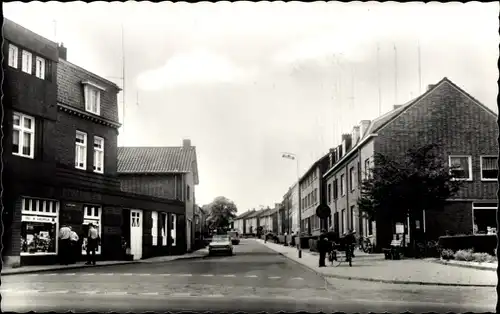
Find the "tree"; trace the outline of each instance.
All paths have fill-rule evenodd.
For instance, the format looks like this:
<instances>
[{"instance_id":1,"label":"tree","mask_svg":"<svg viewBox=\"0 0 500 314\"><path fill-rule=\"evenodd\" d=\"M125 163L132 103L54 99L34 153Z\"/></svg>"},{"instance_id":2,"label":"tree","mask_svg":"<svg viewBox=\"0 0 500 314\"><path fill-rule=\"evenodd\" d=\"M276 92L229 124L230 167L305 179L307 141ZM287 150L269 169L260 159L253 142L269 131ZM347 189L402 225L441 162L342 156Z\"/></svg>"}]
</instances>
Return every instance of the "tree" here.
<instances>
[{"instance_id":1,"label":"tree","mask_svg":"<svg viewBox=\"0 0 500 314\"><path fill-rule=\"evenodd\" d=\"M230 226L230 221L236 217L237 209L236 205L230 200L223 196L219 196L214 199L211 203L205 206L208 211L207 223L209 224L210 229L214 230L215 229L219 230L222 229L226 229Z\"/></svg>"},{"instance_id":2,"label":"tree","mask_svg":"<svg viewBox=\"0 0 500 314\"><path fill-rule=\"evenodd\" d=\"M401 221L406 225L407 216L410 221L410 234L414 234L415 226L415 217L419 217L423 210L430 211L443 210L446 199L456 194L464 181L454 180L447 165L446 161L435 153L439 146L435 143L416 148L409 149L400 160L380 154L374 154L374 167L368 171L367 178L361 183L361 194L358 200L358 204L361 214L370 219L377 217L384 219L389 219L393 222ZM415 248L415 238L411 237L412 247Z\"/></svg>"}]
</instances>

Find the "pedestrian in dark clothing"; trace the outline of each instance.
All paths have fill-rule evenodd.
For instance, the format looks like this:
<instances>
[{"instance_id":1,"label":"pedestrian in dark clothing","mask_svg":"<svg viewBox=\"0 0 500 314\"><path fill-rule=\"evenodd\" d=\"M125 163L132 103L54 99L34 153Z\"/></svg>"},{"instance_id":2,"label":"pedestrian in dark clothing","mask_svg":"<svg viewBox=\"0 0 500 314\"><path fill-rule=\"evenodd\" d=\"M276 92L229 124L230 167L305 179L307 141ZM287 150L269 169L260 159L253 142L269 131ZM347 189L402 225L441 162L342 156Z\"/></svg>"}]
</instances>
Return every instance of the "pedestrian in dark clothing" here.
<instances>
[{"instance_id":1,"label":"pedestrian in dark clothing","mask_svg":"<svg viewBox=\"0 0 500 314\"><path fill-rule=\"evenodd\" d=\"M325 234L323 233L320 237L319 241L318 241L319 261L319 267L324 267L326 266L325 262L327 251L328 251L327 246L328 243L327 243Z\"/></svg>"},{"instance_id":2,"label":"pedestrian in dark clothing","mask_svg":"<svg viewBox=\"0 0 500 314\"><path fill-rule=\"evenodd\" d=\"M71 230L69 226L67 225L63 225L59 232L60 244L60 264L63 265L68 265L70 261L69 261L71 254L71 247L70 238Z\"/></svg>"}]
</instances>

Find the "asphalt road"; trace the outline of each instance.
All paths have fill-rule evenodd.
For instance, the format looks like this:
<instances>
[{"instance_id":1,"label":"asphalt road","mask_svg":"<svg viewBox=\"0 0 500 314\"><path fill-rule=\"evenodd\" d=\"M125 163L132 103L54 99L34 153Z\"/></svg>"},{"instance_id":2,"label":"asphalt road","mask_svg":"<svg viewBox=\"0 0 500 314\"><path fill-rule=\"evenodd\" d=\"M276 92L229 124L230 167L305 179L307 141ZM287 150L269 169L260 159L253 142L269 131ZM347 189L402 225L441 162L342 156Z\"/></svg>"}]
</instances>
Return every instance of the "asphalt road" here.
<instances>
[{"instance_id":1,"label":"asphalt road","mask_svg":"<svg viewBox=\"0 0 500 314\"><path fill-rule=\"evenodd\" d=\"M115 311L119 312L138 311L225 311L229 312L242 311L253 313L264 311L359 312L401 312L405 311L420 312L464 312L468 311L481 312L494 310L496 295L494 288L464 288L394 285L332 279L326 280L315 273L252 240L242 240L240 245L235 246L235 256L217 256L152 264L150 263L79 269L46 273L6 276L2 278L2 311Z\"/></svg>"}]
</instances>

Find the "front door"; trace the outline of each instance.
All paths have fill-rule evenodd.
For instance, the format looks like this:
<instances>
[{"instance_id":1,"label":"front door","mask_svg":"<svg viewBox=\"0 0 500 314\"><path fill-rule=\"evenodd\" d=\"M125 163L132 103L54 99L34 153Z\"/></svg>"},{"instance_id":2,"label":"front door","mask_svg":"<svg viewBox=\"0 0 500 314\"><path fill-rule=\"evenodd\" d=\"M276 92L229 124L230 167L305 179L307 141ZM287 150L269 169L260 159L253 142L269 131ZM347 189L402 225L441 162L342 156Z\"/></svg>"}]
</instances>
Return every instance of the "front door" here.
<instances>
[{"instance_id":1,"label":"front door","mask_svg":"<svg viewBox=\"0 0 500 314\"><path fill-rule=\"evenodd\" d=\"M143 227L142 221L143 219L142 210L130 210L131 217L130 222L130 239L131 243L130 244L131 253L133 256L133 260L137 260L142 258L142 242L143 234L142 225Z\"/></svg>"}]
</instances>

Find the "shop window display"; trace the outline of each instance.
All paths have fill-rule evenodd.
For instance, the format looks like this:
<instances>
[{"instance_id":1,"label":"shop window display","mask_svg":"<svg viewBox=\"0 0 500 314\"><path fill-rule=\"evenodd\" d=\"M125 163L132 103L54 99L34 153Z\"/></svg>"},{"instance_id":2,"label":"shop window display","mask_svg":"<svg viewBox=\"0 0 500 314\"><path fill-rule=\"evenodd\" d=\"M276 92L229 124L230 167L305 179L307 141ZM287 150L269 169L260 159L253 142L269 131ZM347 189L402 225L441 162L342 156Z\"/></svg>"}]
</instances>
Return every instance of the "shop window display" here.
<instances>
[{"instance_id":1,"label":"shop window display","mask_svg":"<svg viewBox=\"0 0 500 314\"><path fill-rule=\"evenodd\" d=\"M21 255L46 255L57 254L58 245L57 241L58 233L58 219L59 205L58 201L28 198L22 198L21 203L22 208L21 227Z\"/></svg>"},{"instance_id":2,"label":"shop window display","mask_svg":"<svg viewBox=\"0 0 500 314\"><path fill-rule=\"evenodd\" d=\"M102 230L101 221L101 215L102 211L99 206L89 206L85 205L84 208L84 219L82 231L82 239L83 237L82 246L82 255L86 255L87 245L87 240L89 225L91 222L97 230L100 238ZM97 254L101 254L101 246L99 245L95 253Z\"/></svg>"}]
</instances>

